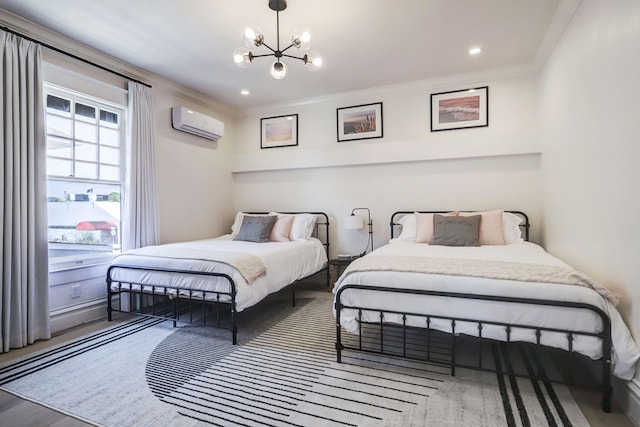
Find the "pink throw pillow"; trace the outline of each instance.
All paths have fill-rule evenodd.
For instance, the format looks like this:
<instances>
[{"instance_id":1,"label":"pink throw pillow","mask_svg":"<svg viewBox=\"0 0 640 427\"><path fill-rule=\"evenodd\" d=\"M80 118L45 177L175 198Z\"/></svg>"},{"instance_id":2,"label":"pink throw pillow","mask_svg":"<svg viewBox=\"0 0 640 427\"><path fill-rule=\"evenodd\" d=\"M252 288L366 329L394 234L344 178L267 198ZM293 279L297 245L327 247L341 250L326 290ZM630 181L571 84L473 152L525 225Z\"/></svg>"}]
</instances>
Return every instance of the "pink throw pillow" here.
<instances>
[{"instance_id":1,"label":"pink throw pillow","mask_svg":"<svg viewBox=\"0 0 640 427\"><path fill-rule=\"evenodd\" d=\"M503 216L503 210L492 210L494 211L472 212L461 212L460 215L464 216L481 215L479 238L480 245L505 245L503 226L502 220Z\"/></svg>"},{"instance_id":2,"label":"pink throw pillow","mask_svg":"<svg viewBox=\"0 0 640 427\"><path fill-rule=\"evenodd\" d=\"M288 216L279 216L272 229L270 235L269 240L275 242L285 242L290 241L290 233L292 225L294 220L294 216L286 215Z\"/></svg>"}]
</instances>

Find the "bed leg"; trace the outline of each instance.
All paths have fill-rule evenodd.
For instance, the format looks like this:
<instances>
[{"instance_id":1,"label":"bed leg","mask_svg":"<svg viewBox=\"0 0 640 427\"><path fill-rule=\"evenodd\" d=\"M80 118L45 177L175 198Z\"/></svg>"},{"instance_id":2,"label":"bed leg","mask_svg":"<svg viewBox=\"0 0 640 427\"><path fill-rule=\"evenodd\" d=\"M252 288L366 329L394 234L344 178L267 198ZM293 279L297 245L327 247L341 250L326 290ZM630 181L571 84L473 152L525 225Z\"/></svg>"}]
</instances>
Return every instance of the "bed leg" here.
<instances>
[{"instance_id":1,"label":"bed leg","mask_svg":"<svg viewBox=\"0 0 640 427\"><path fill-rule=\"evenodd\" d=\"M326 272L326 278L327 288L329 288L331 287L331 283L330 270L329 265L327 265Z\"/></svg>"},{"instance_id":2,"label":"bed leg","mask_svg":"<svg viewBox=\"0 0 640 427\"><path fill-rule=\"evenodd\" d=\"M342 363L341 356L342 345L341 342L341 325L340 321L341 307L339 299L341 295L338 295L335 303L336 321L336 341L335 345L336 351L336 359L337 363Z\"/></svg>"},{"instance_id":3,"label":"bed leg","mask_svg":"<svg viewBox=\"0 0 640 427\"><path fill-rule=\"evenodd\" d=\"M611 382L611 371L612 349L611 324L609 319L606 315L602 315L601 314L605 332L603 342L602 373L602 390L603 394L602 401L602 410L606 413L611 413L611 397L613 393L613 390Z\"/></svg>"},{"instance_id":4,"label":"bed leg","mask_svg":"<svg viewBox=\"0 0 640 427\"><path fill-rule=\"evenodd\" d=\"M291 288L292 303L292 307L294 307L296 306L295 295L295 284L298 282L294 282L294 283Z\"/></svg>"},{"instance_id":5,"label":"bed leg","mask_svg":"<svg viewBox=\"0 0 640 427\"><path fill-rule=\"evenodd\" d=\"M108 282L107 288L108 286L107 299L107 318L109 322L112 321L112 299L110 289L110 284L108 280L107 284Z\"/></svg>"},{"instance_id":6,"label":"bed leg","mask_svg":"<svg viewBox=\"0 0 640 427\"><path fill-rule=\"evenodd\" d=\"M175 328L177 327L177 323L176 319L178 318L178 312L177 299L177 295L176 298L173 299L173 327Z\"/></svg>"},{"instance_id":7,"label":"bed leg","mask_svg":"<svg viewBox=\"0 0 640 427\"><path fill-rule=\"evenodd\" d=\"M608 413L612 412L611 411L611 405L612 389L610 386L608 389L603 392L602 403L602 408L603 412Z\"/></svg>"},{"instance_id":8,"label":"bed leg","mask_svg":"<svg viewBox=\"0 0 640 427\"><path fill-rule=\"evenodd\" d=\"M233 297L230 315L231 315L231 323L232 341L232 345L236 345L237 343L237 337L236 310L235 295L234 293Z\"/></svg>"},{"instance_id":9,"label":"bed leg","mask_svg":"<svg viewBox=\"0 0 640 427\"><path fill-rule=\"evenodd\" d=\"M611 413L611 398L613 393L613 389L611 385L611 368L610 359L606 359L603 363L603 370L602 393L602 408L603 412L607 413Z\"/></svg>"},{"instance_id":10,"label":"bed leg","mask_svg":"<svg viewBox=\"0 0 640 427\"><path fill-rule=\"evenodd\" d=\"M112 283L111 274L111 269L110 267L107 271L106 283L107 287L107 318L109 322L112 321L112 304L111 287Z\"/></svg>"},{"instance_id":11,"label":"bed leg","mask_svg":"<svg viewBox=\"0 0 640 427\"><path fill-rule=\"evenodd\" d=\"M232 330L231 328L232 336L232 345L237 345L237 328L235 320L235 317L232 321Z\"/></svg>"}]
</instances>

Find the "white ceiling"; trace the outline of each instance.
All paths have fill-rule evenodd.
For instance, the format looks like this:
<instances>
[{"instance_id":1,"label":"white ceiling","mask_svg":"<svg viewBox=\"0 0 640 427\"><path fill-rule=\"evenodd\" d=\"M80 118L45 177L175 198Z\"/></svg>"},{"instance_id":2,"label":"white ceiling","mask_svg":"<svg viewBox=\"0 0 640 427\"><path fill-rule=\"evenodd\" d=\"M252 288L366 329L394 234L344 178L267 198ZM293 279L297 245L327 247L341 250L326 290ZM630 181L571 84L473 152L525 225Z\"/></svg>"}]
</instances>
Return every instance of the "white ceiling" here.
<instances>
[{"instance_id":1,"label":"white ceiling","mask_svg":"<svg viewBox=\"0 0 640 427\"><path fill-rule=\"evenodd\" d=\"M270 77L268 70L272 59L257 58L249 68L239 69L232 62L232 52L243 45L242 35L245 27L251 25L261 27L267 44L276 45L276 13L268 8L268 0L0 0L0 7L135 66L171 80L230 106L240 108L319 96L374 87L505 67L531 65L548 49L573 10L565 5L574 0L289 0L287 9L280 13L281 45L288 43L295 29L308 27L312 32L311 48L323 54L324 66L316 72L306 70L301 60L286 59L289 75L279 82ZM470 57L467 52L471 46L481 46L484 52L478 57ZM240 89L251 90L251 96L241 97ZM255 49L255 54L266 53Z\"/></svg>"}]
</instances>

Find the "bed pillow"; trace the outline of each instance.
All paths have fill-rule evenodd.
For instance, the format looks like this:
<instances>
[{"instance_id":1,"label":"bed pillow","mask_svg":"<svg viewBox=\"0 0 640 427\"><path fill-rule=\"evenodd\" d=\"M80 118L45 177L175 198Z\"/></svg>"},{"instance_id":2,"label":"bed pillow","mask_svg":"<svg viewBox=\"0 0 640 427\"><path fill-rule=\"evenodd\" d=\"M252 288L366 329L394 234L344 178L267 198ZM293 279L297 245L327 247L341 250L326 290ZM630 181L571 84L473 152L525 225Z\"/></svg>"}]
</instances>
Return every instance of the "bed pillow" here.
<instances>
[{"instance_id":1,"label":"bed pillow","mask_svg":"<svg viewBox=\"0 0 640 427\"><path fill-rule=\"evenodd\" d=\"M480 222L479 241L480 245L505 245L502 217L503 219L503 210L491 210L493 211L471 212L461 212L459 216L469 216L480 215Z\"/></svg>"},{"instance_id":2,"label":"bed pillow","mask_svg":"<svg viewBox=\"0 0 640 427\"><path fill-rule=\"evenodd\" d=\"M240 241L256 242L260 243L269 241L269 237L272 229L278 217L269 215L265 216L257 216L245 215L242 220L242 223L237 235L234 239Z\"/></svg>"},{"instance_id":3,"label":"bed pillow","mask_svg":"<svg viewBox=\"0 0 640 427\"><path fill-rule=\"evenodd\" d=\"M245 214L242 212L237 212L233 223L231 227L231 234L232 238L236 237L239 231L242 224L242 221Z\"/></svg>"},{"instance_id":4,"label":"bed pillow","mask_svg":"<svg viewBox=\"0 0 640 427\"><path fill-rule=\"evenodd\" d=\"M414 214L416 221L416 242L421 243L429 243L433 240L434 234L434 214L430 213L421 213L417 212ZM448 212L450 213L440 214L443 216L458 216L458 211Z\"/></svg>"},{"instance_id":5,"label":"bed pillow","mask_svg":"<svg viewBox=\"0 0 640 427\"><path fill-rule=\"evenodd\" d=\"M269 240L275 242L285 242L290 241L290 234L292 225L294 220L294 216L290 215L280 215L274 224L269 237Z\"/></svg>"},{"instance_id":6,"label":"bed pillow","mask_svg":"<svg viewBox=\"0 0 640 427\"><path fill-rule=\"evenodd\" d=\"M503 220L503 232L505 243L506 244L522 243L524 240L520 237L522 236L520 226L523 220L521 216L508 212L504 212L502 220Z\"/></svg>"},{"instance_id":7,"label":"bed pillow","mask_svg":"<svg viewBox=\"0 0 640 427\"><path fill-rule=\"evenodd\" d=\"M431 245L458 246L480 246L479 240L481 215L467 216L447 216L436 214L434 216L434 236Z\"/></svg>"},{"instance_id":8,"label":"bed pillow","mask_svg":"<svg viewBox=\"0 0 640 427\"><path fill-rule=\"evenodd\" d=\"M397 238L398 241L415 241L417 232L416 227L416 216L413 214L409 214L401 217L398 221L402 228L400 234Z\"/></svg>"},{"instance_id":9,"label":"bed pillow","mask_svg":"<svg viewBox=\"0 0 640 427\"><path fill-rule=\"evenodd\" d=\"M314 230L315 225L317 220L316 215L310 214L295 214L291 229L289 240L300 241L308 240L311 236Z\"/></svg>"}]
</instances>

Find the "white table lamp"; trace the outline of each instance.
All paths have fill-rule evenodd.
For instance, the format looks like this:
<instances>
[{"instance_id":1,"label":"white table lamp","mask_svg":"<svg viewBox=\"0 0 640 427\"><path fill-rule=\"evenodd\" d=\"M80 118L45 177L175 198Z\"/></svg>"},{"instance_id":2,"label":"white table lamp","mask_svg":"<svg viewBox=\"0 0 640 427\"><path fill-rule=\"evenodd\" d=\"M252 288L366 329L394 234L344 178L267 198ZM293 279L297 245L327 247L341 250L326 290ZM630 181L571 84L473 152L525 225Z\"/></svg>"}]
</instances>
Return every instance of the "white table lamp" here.
<instances>
[{"instance_id":1,"label":"white table lamp","mask_svg":"<svg viewBox=\"0 0 640 427\"><path fill-rule=\"evenodd\" d=\"M367 252L370 245L373 251L373 237L372 222L369 208L354 208L349 216L344 216L343 227L346 229L360 229L364 228L364 224L365 218L361 215L356 215L355 212L359 210L367 210L367 223L369 230L369 238L365 250L359 256L364 256Z\"/></svg>"}]
</instances>

